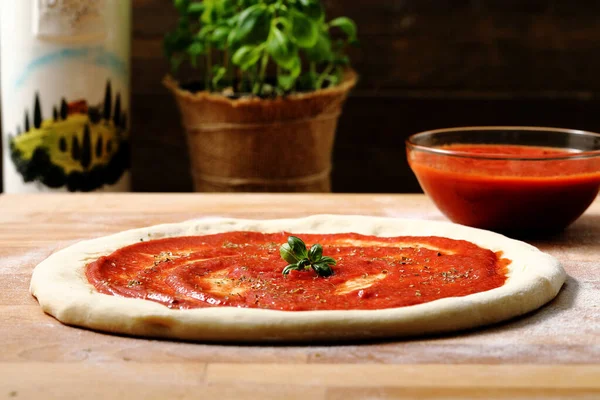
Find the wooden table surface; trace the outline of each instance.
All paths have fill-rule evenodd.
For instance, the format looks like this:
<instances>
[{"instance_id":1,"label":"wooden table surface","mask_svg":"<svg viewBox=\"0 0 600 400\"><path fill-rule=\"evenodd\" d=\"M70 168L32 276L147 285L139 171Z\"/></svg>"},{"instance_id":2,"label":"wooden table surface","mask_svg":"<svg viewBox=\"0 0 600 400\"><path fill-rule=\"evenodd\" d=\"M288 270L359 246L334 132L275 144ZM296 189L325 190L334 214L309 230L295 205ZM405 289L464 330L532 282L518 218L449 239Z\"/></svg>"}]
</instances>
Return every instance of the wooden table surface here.
<instances>
[{"instance_id":1,"label":"wooden table surface","mask_svg":"<svg viewBox=\"0 0 600 400\"><path fill-rule=\"evenodd\" d=\"M560 236L531 243L557 257L570 275L556 300L540 310L510 322L456 334L409 340L283 346L258 346L222 345L139 339L106 334L65 326L43 313L28 290L31 273L36 264L55 251L78 241L127 229L206 216L225 216L255 218L295 217L319 213L366 214L436 220L445 220L424 195L262 195L70 194L66 195L0 195L0 398L120 399L131 398L301 399L425 398L429 399L500 398L600 399L600 199L580 219Z\"/></svg>"}]
</instances>

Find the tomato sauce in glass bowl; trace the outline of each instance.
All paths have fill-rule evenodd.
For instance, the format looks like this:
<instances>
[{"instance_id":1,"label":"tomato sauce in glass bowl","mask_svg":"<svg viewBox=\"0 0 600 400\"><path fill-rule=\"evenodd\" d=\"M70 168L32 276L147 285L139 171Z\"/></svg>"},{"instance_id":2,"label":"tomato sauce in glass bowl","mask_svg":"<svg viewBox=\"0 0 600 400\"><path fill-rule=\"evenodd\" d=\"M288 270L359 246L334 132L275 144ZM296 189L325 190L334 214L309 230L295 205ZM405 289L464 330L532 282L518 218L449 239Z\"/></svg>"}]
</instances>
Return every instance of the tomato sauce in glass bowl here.
<instances>
[{"instance_id":1,"label":"tomato sauce in glass bowl","mask_svg":"<svg viewBox=\"0 0 600 400\"><path fill-rule=\"evenodd\" d=\"M466 127L423 132L409 137L406 144L408 162L424 191L450 220L460 224L502 232L521 235L554 233L562 230L581 216L597 196L600 189L600 134L582 131L552 128L522 127Z\"/></svg>"}]
</instances>

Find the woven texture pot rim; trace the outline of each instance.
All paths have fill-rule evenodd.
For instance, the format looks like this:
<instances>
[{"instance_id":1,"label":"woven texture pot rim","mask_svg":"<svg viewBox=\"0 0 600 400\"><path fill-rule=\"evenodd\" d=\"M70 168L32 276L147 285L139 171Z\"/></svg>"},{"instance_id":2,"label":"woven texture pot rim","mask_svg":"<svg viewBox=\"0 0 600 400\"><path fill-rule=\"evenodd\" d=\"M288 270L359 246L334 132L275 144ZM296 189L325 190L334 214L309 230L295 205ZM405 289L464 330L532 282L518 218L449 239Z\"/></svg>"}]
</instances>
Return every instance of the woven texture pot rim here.
<instances>
[{"instance_id":1,"label":"woven texture pot rim","mask_svg":"<svg viewBox=\"0 0 600 400\"><path fill-rule=\"evenodd\" d=\"M264 191L283 192L330 191L331 157L338 117L348 94L357 81L357 74L352 70L347 70L341 83L336 86L316 91L299 93L272 99L263 99L256 97L232 99L221 94L202 91L194 93L179 87L178 82L171 76L165 77L164 83L174 96L180 110L182 124L185 129L196 191Z\"/></svg>"},{"instance_id":2,"label":"woven texture pot rim","mask_svg":"<svg viewBox=\"0 0 600 400\"><path fill-rule=\"evenodd\" d=\"M338 85L309 92L294 93L285 97L279 96L273 99L263 99L255 96L232 99L221 94L207 91L192 92L181 88L178 81L169 74L164 77L163 82L164 86L174 93L176 96L192 101L208 101L216 103L226 104L235 108L262 103L273 102L271 103L300 101L330 95L338 95L350 91L356 84L358 79L358 75L354 70L349 68L344 73L343 81Z\"/></svg>"}]
</instances>

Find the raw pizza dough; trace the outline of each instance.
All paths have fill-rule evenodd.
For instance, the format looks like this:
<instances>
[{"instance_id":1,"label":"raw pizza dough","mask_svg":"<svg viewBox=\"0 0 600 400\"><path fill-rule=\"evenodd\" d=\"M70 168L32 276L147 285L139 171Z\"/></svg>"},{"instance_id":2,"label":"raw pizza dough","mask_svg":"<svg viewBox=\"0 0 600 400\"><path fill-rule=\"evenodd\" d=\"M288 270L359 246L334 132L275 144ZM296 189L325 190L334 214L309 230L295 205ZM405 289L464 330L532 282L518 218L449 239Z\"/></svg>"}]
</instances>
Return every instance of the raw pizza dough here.
<instances>
[{"instance_id":1,"label":"raw pizza dough","mask_svg":"<svg viewBox=\"0 0 600 400\"><path fill-rule=\"evenodd\" d=\"M63 323L108 332L139 336L206 341L242 341L246 342L335 340L409 336L452 331L490 324L518 316L538 308L556 297L567 275L556 259L525 243L491 232L445 222L362 216L316 215L300 219L251 220L216 218L195 220L131 230L100 238L81 242L55 253L36 267L32 277L30 291L38 300L43 310ZM355 233L380 236L437 236L466 240L493 251L503 251L503 257L512 260L505 284L498 288L462 297L445 298L413 306L376 310L288 311L228 307L201 308L185 310L171 309L152 301L101 294L87 281L84 270L86 264L127 245L148 239L239 231L279 232L283 230L294 233Z\"/></svg>"}]
</instances>

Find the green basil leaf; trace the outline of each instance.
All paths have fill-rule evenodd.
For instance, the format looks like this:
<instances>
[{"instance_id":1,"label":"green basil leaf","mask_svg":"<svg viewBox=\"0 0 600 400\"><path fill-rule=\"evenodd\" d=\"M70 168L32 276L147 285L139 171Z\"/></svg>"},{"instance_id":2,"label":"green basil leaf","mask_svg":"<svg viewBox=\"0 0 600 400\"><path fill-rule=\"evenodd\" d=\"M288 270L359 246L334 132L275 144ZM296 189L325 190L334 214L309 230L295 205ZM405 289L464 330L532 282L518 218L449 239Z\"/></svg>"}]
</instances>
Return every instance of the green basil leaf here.
<instances>
[{"instance_id":1,"label":"green basil leaf","mask_svg":"<svg viewBox=\"0 0 600 400\"><path fill-rule=\"evenodd\" d=\"M189 0L174 0L174 5L177 10L182 14L186 14L188 10L189 4Z\"/></svg>"},{"instance_id":2,"label":"green basil leaf","mask_svg":"<svg viewBox=\"0 0 600 400\"><path fill-rule=\"evenodd\" d=\"M324 11L322 6L319 1L311 0L300 0L300 10L310 18L316 21L321 21L324 16Z\"/></svg>"},{"instance_id":3,"label":"green basil leaf","mask_svg":"<svg viewBox=\"0 0 600 400\"><path fill-rule=\"evenodd\" d=\"M235 9L236 5L234 0L217 0L217 2L216 6L219 13L224 16L230 15L231 13L235 12Z\"/></svg>"},{"instance_id":4,"label":"green basil leaf","mask_svg":"<svg viewBox=\"0 0 600 400\"><path fill-rule=\"evenodd\" d=\"M200 18L200 21L205 24L213 24L213 22L218 20L219 17L215 6L214 1L205 1L205 6L202 14Z\"/></svg>"},{"instance_id":5,"label":"green basil leaf","mask_svg":"<svg viewBox=\"0 0 600 400\"><path fill-rule=\"evenodd\" d=\"M334 273L330 265L335 265L335 261L330 257L322 257L323 247L319 244L314 244L308 252L307 252L305 243L300 238L293 236L289 236L287 242L280 247L280 256L290 264L284 268L283 273L285 276L292 269L302 270L303 269L307 270L312 268L319 276L329 276Z\"/></svg>"},{"instance_id":6,"label":"green basil leaf","mask_svg":"<svg viewBox=\"0 0 600 400\"><path fill-rule=\"evenodd\" d=\"M220 49L224 49L227 38L230 32L229 28L225 26L220 26L215 29L212 33L211 39L214 44Z\"/></svg>"},{"instance_id":7,"label":"green basil leaf","mask_svg":"<svg viewBox=\"0 0 600 400\"><path fill-rule=\"evenodd\" d=\"M316 263L312 265L312 267L319 276L327 277L332 275L333 274L333 270L332 269L328 264L324 263Z\"/></svg>"},{"instance_id":8,"label":"green basil leaf","mask_svg":"<svg viewBox=\"0 0 600 400\"><path fill-rule=\"evenodd\" d=\"M317 25L314 21L298 11L292 10L291 15L291 19L292 27L291 32L292 38L298 46L305 48L313 47L317 42L319 34Z\"/></svg>"},{"instance_id":9,"label":"green basil leaf","mask_svg":"<svg viewBox=\"0 0 600 400\"><path fill-rule=\"evenodd\" d=\"M308 253L308 257L312 262L316 262L320 261L322 256L323 250L322 246L319 244L314 244L310 249Z\"/></svg>"},{"instance_id":10,"label":"green basil leaf","mask_svg":"<svg viewBox=\"0 0 600 400\"><path fill-rule=\"evenodd\" d=\"M301 61L299 56L295 56L292 67L289 70L289 74L280 73L277 78L278 80L278 84L281 89L285 91L289 91L293 89L296 83L296 81L300 75L301 71ZM306 258L306 252L305 255Z\"/></svg>"},{"instance_id":11,"label":"green basil leaf","mask_svg":"<svg viewBox=\"0 0 600 400\"><path fill-rule=\"evenodd\" d=\"M301 60L299 56L298 55L295 59L294 64L290 70L290 75L296 79L300 76L302 67Z\"/></svg>"},{"instance_id":12,"label":"green basil leaf","mask_svg":"<svg viewBox=\"0 0 600 400\"><path fill-rule=\"evenodd\" d=\"M204 53L205 49L204 45L200 42L194 42L187 48L187 52L190 58L190 62L193 67L197 67L197 57L202 54Z\"/></svg>"},{"instance_id":13,"label":"green basil leaf","mask_svg":"<svg viewBox=\"0 0 600 400\"><path fill-rule=\"evenodd\" d=\"M238 48L239 44L239 42L237 39L237 31L234 29L232 29L229 34L227 38L227 43L229 46L229 47L233 49Z\"/></svg>"},{"instance_id":14,"label":"green basil leaf","mask_svg":"<svg viewBox=\"0 0 600 400\"><path fill-rule=\"evenodd\" d=\"M196 35L198 39L205 40L210 33L212 33L214 26L210 25L205 25L207 26L203 26L201 30Z\"/></svg>"},{"instance_id":15,"label":"green basil leaf","mask_svg":"<svg viewBox=\"0 0 600 400\"><path fill-rule=\"evenodd\" d=\"M213 88L217 88L221 80L225 75L227 71L228 70L224 67L218 65L214 65L212 69L212 73L213 77L212 80L212 84Z\"/></svg>"},{"instance_id":16,"label":"green basil leaf","mask_svg":"<svg viewBox=\"0 0 600 400\"><path fill-rule=\"evenodd\" d=\"M294 87L296 80L293 76L284 74L280 74L277 76L278 86L285 91L289 91Z\"/></svg>"},{"instance_id":17,"label":"green basil leaf","mask_svg":"<svg viewBox=\"0 0 600 400\"><path fill-rule=\"evenodd\" d=\"M189 46L187 50L188 54L195 56L201 55L204 51L205 49L204 45L200 42L194 42Z\"/></svg>"},{"instance_id":18,"label":"green basil leaf","mask_svg":"<svg viewBox=\"0 0 600 400\"><path fill-rule=\"evenodd\" d=\"M324 257L320 257L322 258L318 261L321 263L324 263L332 265L336 265L336 260L330 257L326 256Z\"/></svg>"},{"instance_id":19,"label":"green basil leaf","mask_svg":"<svg viewBox=\"0 0 600 400\"><path fill-rule=\"evenodd\" d=\"M340 79L340 77L335 74L329 74L324 77L323 80L324 81L328 82L328 86L335 86L339 83Z\"/></svg>"},{"instance_id":20,"label":"green basil leaf","mask_svg":"<svg viewBox=\"0 0 600 400\"><path fill-rule=\"evenodd\" d=\"M258 44L264 42L268 37L271 25L271 15L264 4L256 4L250 7L249 7L240 14L235 30L234 41L238 41L243 44Z\"/></svg>"},{"instance_id":21,"label":"green basil leaf","mask_svg":"<svg viewBox=\"0 0 600 400\"><path fill-rule=\"evenodd\" d=\"M205 5L203 3L199 2L193 2L187 7L187 11L188 15L195 17L200 17L203 13L205 9Z\"/></svg>"},{"instance_id":22,"label":"green basil leaf","mask_svg":"<svg viewBox=\"0 0 600 400\"><path fill-rule=\"evenodd\" d=\"M286 243L280 247L280 255L282 259L283 259L290 264L295 264L299 262L301 258L296 255L291 247L288 243Z\"/></svg>"},{"instance_id":23,"label":"green basil leaf","mask_svg":"<svg viewBox=\"0 0 600 400\"><path fill-rule=\"evenodd\" d=\"M235 15L229 18L225 21L228 26L231 27L233 27L238 24L237 23L239 19L239 14L235 14Z\"/></svg>"},{"instance_id":24,"label":"green basil leaf","mask_svg":"<svg viewBox=\"0 0 600 400\"><path fill-rule=\"evenodd\" d=\"M219 26L213 31L212 36L212 40L216 42L219 42L225 40L229 34L230 30L230 28L226 26Z\"/></svg>"},{"instance_id":25,"label":"green basil leaf","mask_svg":"<svg viewBox=\"0 0 600 400\"><path fill-rule=\"evenodd\" d=\"M244 71L255 65L259 61L261 54L261 47L249 46L247 45L240 48L233 54L232 58L232 62L240 67Z\"/></svg>"},{"instance_id":26,"label":"green basil leaf","mask_svg":"<svg viewBox=\"0 0 600 400\"><path fill-rule=\"evenodd\" d=\"M279 28L273 27L267 43L266 48L269 54L278 65L283 68L289 70L294 67L295 59L297 56L297 48Z\"/></svg>"},{"instance_id":27,"label":"green basil leaf","mask_svg":"<svg viewBox=\"0 0 600 400\"><path fill-rule=\"evenodd\" d=\"M349 41L353 42L357 40L357 29L355 23L350 19L346 17L339 17L329 22L329 26L333 27L337 27L341 29L348 37Z\"/></svg>"},{"instance_id":28,"label":"green basil leaf","mask_svg":"<svg viewBox=\"0 0 600 400\"><path fill-rule=\"evenodd\" d=\"M336 85L342 82L345 72L345 68L342 66L338 65L332 74L336 79Z\"/></svg>"},{"instance_id":29,"label":"green basil leaf","mask_svg":"<svg viewBox=\"0 0 600 400\"><path fill-rule=\"evenodd\" d=\"M289 274L289 272L293 270L297 270L299 269L297 265L295 264L289 264L283 269L282 274L285 275Z\"/></svg>"},{"instance_id":30,"label":"green basil leaf","mask_svg":"<svg viewBox=\"0 0 600 400\"><path fill-rule=\"evenodd\" d=\"M238 0L237 3L238 7L242 9L246 8L250 6L256 2L256 0Z\"/></svg>"},{"instance_id":31,"label":"green basil leaf","mask_svg":"<svg viewBox=\"0 0 600 400\"><path fill-rule=\"evenodd\" d=\"M313 47L305 49L305 53L309 61L319 63L329 61L333 58L333 54L331 46L331 41L325 32L318 35L317 41Z\"/></svg>"},{"instance_id":32,"label":"green basil leaf","mask_svg":"<svg viewBox=\"0 0 600 400\"><path fill-rule=\"evenodd\" d=\"M305 243L299 238L295 236L289 236L288 239L288 244L294 253L299 259L303 259L307 257L307 249Z\"/></svg>"}]
</instances>

